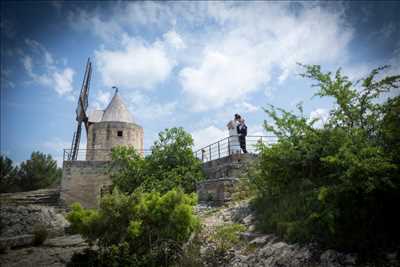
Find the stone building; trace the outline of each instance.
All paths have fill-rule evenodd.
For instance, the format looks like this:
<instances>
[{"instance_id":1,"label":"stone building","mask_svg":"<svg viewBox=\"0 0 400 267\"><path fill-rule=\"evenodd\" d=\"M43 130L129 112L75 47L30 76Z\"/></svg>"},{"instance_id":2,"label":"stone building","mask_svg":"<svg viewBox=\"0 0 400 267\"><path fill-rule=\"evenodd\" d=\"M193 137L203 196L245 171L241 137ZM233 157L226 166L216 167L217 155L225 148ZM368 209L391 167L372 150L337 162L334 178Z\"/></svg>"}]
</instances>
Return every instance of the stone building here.
<instances>
[{"instance_id":1,"label":"stone building","mask_svg":"<svg viewBox=\"0 0 400 267\"><path fill-rule=\"evenodd\" d=\"M86 160L110 160L110 150L114 147L120 145L132 146L141 153L143 153L143 128L135 123L132 116L121 98L116 90L115 94L105 110L95 110L89 115L88 124Z\"/></svg>"},{"instance_id":2,"label":"stone building","mask_svg":"<svg viewBox=\"0 0 400 267\"><path fill-rule=\"evenodd\" d=\"M114 96L105 110L96 110L89 115L88 122L87 139L86 160L64 160L63 165L63 174L60 197L63 204L68 206L74 202L78 202L83 206L87 208L92 208L97 207L99 198L103 189L109 187L111 180L108 173L109 165L111 157L111 149L116 146L121 145L132 146L141 153L143 153L143 141L144 135L142 127L135 123L134 119L116 90Z\"/></svg>"}]
</instances>

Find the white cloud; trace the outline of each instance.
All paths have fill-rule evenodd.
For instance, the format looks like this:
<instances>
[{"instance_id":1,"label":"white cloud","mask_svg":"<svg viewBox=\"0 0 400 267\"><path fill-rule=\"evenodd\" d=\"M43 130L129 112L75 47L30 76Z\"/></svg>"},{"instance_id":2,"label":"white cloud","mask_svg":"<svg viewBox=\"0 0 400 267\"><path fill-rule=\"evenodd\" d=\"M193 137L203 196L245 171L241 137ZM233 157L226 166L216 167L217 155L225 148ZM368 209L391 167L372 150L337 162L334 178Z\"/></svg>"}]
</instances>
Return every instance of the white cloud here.
<instances>
[{"instance_id":1,"label":"white cloud","mask_svg":"<svg viewBox=\"0 0 400 267\"><path fill-rule=\"evenodd\" d=\"M257 90L258 86L269 80L269 74L260 66L264 62L261 60L257 60L258 56L247 41L243 40L230 40L226 45L226 47L219 49L210 48L205 50L201 64L199 66L187 67L180 72L180 80L184 91L189 97L193 103L193 110L200 111L221 107L226 103L242 98L247 94L253 91Z\"/></svg>"},{"instance_id":2,"label":"white cloud","mask_svg":"<svg viewBox=\"0 0 400 267\"><path fill-rule=\"evenodd\" d=\"M76 29L89 31L103 40L106 45L112 44L112 49L106 48L96 51L97 66L102 76L104 85L109 86L118 85L122 87L142 89L154 88L161 82L168 78L175 66L182 67L177 77L192 110L201 111L216 109L244 98L249 94L267 87L272 80L282 84L291 77L299 62L310 64L318 64L346 62L347 56L347 46L353 35L353 29L346 24L344 16L344 5L335 5L335 9L324 7L316 3L299 3L294 10L292 3L280 2L252 2L248 3L230 2L187 2L183 3L135 2L129 3L119 2L108 11L109 15L105 16L98 10L88 11L76 10L70 14L70 23ZM162 32L162 38L147 42L131 36L138 29L134 27L148 27L157 32ZM197 30L200 25L202 30Z\"/></svg>"},{"instance_id":3,"label":"white cloud","mask_svg":"<svg viewBox=\"0 0 400 267\"><path fill-rule=\"evenodd\" d=\"M112 96L111 92L107 91L100 90L96 92L96 95L95 100L92 106L93 108L98 110L101 109L105 109L107 105L108 105L110 101Z\"/></svg>"},{"instance_id":4,"label":"white cloud","mask_svg":"<svg viewBox=\"0 0 400 267\"><path fill-rule=\"evenodd\" d=\"M163 118L170 117L170 120L172 120L171 116L176 112L177 106L177 102L173 101L174 102L160 103L155 101L149 97L137 91L131 91L127 93L127 100L132 113L134 117L139 117L140 119L151 120L157 120Z\"/></svg>"},{"instance_id":5,"label":"white cloud","mask_svg":"<svg viewBox=\"0 0 400 267\"><path fill-rule=\"evenodd\" d=\"M210 126L192 131L192 136L194 140L194 150L196 150L211 144L228 136L228 130L218 128L213 125L210 125Z\"/></svg>"},{"instance_id":6,"label":"white cloud","mask_svg":"<svg viewBox=\"0 0 400 267\"><path fill-rule=\"evenodd\" d=\"M283 83L294 71L297 62L322 64L328 62L335 62L345 57L347 45L352 37L352 30L347 27L340 11L333 12L316 6L307 6L307 8L299 8L296 16L289 8L290 4L284 3L277 3L255 2L245 5L218 2L210 4L209 15L218 21L220 34L216 34L206 41L201 58L200 63L185 67L180 73L181 84L186 95L193 104L193 110L202 111L219 107L244 97L250 93L260 89L271 80L272 69L277 68L282 70L277 77L278 83Z\"/></svg>"},{"instance_id":7,"label":"white cloud","mask_svg":"<svg viewBox=\"0 0 400 267\"><path fill-rule=\"evenodd\" d=\"M73 80L75 73L75 71L69 67L63 68L58 67L57 62L49 51L45 47L35 40L27 39L25 41L29 51L29 56L27 53L23 53L22 62L24 68L28 76L35 82L43 86L52 88L61 96L66 96L67 100L73 98Z\"/></svg>"},{"instance_id":8,"label":"white cloud","mask_svg":"<svg viewBox=\"0 0 400 267\"><path fill-rule=\"evenodd\" d=\"M96 65L101 75L103 82L106 86L117 86L123 88L134 89L151 89L168 77L175 64L174 60L170 59L165 51L164 43L160 41L156 41L152 44L148 44L139 39L126 37L122 44L123 48L120 50L106 50L106 49L95 51Z\"/></svg>"},{"instance_id":9,"label":"white cloud","mask_svg":"<svg viewBox=\"0 0 400 267\"><path fill-rule=\"evenodd\" d=\"M163 36L167 43L171 45L175 48L178 49L182 49L186 48L186 44L185 43L179 34L177 33L173 30L170 31L164 34L164 36Z\"/></svg>"},{"instance_id":10,"label":"white cloud","mask_svg":"<svg viewBox=\"0 0 400 267\"><path fill-rule=\"evenodd\" d=\"M311 111L309 118L310 121L316 119L318 120L314 123L314 127L321 128L322 128L324 124L328 121L329 117L329 110L321 108L314 109L316 110Z\"/></svg>"},{"instance_id":11,"label":"white cloud","mask_svg":"<svg viewBox=\"0 0 400 267\"><path fill-rule=\"evenodd\" d=\"M81 9L77 9L76 11L69 13L68 18L69 23L72 28L77 31L87 31L91 32L96 36L100 38L104 41L108 43L119 41L124 32L116 17L119 17L119 15L111 15L109 20L105 20L101 18L100 14L94 12L90 13L85 10Z\"/></svg>"},{"instance_id":12,"label":"white cloud","mask_svg":"<svg viewBox=\"0 0 400 267\"><path fill-rule=\"evenodd\" d=\"M59 95L64 95L73 91L72 82L73 84L73 77L75 73L71 68L65 68L62 72L55 71L52 76L54 83L54 88Z\"/></svg>"}]
</instances>

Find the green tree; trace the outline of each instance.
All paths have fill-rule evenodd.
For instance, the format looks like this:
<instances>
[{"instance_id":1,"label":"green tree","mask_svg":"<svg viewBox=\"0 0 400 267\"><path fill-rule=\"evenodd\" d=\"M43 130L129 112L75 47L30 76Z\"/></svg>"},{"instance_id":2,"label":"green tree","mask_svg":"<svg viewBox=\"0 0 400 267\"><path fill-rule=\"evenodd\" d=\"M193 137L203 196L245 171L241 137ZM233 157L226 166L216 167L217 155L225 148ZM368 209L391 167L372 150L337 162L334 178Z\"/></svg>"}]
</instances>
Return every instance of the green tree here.
<instances>
[{"instance_id":1,"label":"green tree","mask_svg":"<svg viewBox=\"0 0 400 267\"><path fill-rule=\"evenodd\" d=\"M118 147L113 150L112 157L112 175L113 184L123 191L129 193L134 191L139 187L146 191L152 191L165 192L177 187L181 187L187 194L195 191L196 182L205 179L201 169L201 162L194 156L192 151L193 141L192 137L181 128L171 128L164 131L159 134L159 139L154 144L151 149L151 154L143 159L132 147Z\"/></svg>"},{"instance_id":2,"label":"green tree","mask_svg":"<svg viewBox=\"0 0 400 267\"><path fill-rule=\"evenodd\" d=\"M19 172L18 174L21 180L21 188L25 191L34 190L51 186L60 182L62 175L62 170L57 167L56 161L52 159L51 155L47 155L43 153L39 152L32 152L30 160L21 163Z\"/></svg>"},{"instance_id":3,"label":"green tree","mask_svg":"<svg viewBox=\"0 0 400 267\"><path fill-rule=\"evenodd\" d=\"M295 241L317 241L322 245L368 253L395 246L400 237L399 220L395 214L396 205L400 200L399 153L399 96L387 99L381 95L399 87L400 75L376 79L385 67L375 69L365 78L357 82L352 82L342 74L340 69L335 73L322 73L320 66L306 64L303 76L316 81L316 85L319 89L316 95L322 97L331 97L335 102L335 108L330 111L330 116L326 124L321 128L314 128L314 122L304 116L301 105L297 114L270 106L264 110L273 119L273 124L265 123L266 130L275 134L279 139L278 143L269 147L260 145L260 156L257 174L252 180L258 192L258 196L255 202L264 230L277 232L286 238Z\"/></svg>"},{"instance_id":4,"label":"green tree","mask_svg":"<svg viewBox=\"0 0 400 267\"><path fill-rule=\"evenodd\" d=\"M115 188L113 193L102 198L99 210L84 209L78 204L72 205L72 210L67 216L73 229L91 242L97 241L100 248L100 265L105 266L168 266L178 258L182 245L199 226L199 222L193 211L193 206L196 202L196 196L184 194L182 190L172 190L162 195L158 192L144 193L138 191L128 195L121 193Z\"/></svg>"},{"instance_id":5,"label":"green tree","mask_svg":"<svg viewBox=\"0 0 400 267\"><path fill-rule=\"evenodd\" d=\"M17 175L18 171L18 167L14 166L12 160L5 156L1 155L0 156L0 193L10 192L14 192L19 190L19 183L20 183Z\"/></svg>"}]
</instances>

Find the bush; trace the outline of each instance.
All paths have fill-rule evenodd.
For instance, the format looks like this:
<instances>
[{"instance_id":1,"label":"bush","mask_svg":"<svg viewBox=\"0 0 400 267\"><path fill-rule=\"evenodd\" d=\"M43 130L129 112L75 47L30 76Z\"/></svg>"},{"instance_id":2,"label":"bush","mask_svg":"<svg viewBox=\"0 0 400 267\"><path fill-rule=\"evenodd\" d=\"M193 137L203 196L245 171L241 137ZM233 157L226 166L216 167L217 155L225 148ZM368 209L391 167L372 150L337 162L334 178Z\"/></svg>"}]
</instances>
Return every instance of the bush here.
<instances>
[{"instance_id":1,"label":"bush","mask_svg":"<svg viewBox=\"0 0 400 267\"><path fill-rule=\"evenodd\" d=\"M223 255L230 249L239 243L239 235L240 233L245 231L245 226L240 224L226 224L218 226L217 226L214 233L213 233L211 237L211 241L215 243L216 247L216 253L222 255Z\"/></svg>"},{"instance_id":2,"label":"bush","mask_svg":"<svg viewBox=\"0 0 400 267\"><path fill-rule=\"evenodd\" d=\"M33 244L37 246L40 245L41 245L44 243L48 236L48 231L45 225L40 224L33 226L33 236L34 234L33 240Z\"/></svg>"},{"instance_id":3,"label":"bush","mask_svg":"<svg viewBox=\"0 0 400 267\"><path fill-rule=\"evenodd\" d=\"M193 206L196 202L196 195L187 195L178 189L174 189L162 195L157 192L145 193L136 191L129 195L120 192L115 188L113 193L101 198L100 208L96 210L84 209L78 204L71 205L72 210L67 216L74 230L93 243L97 241L100 248L100 261L102 266L150 266L165 265L175 261L180 256L182 244L187 241L193 231L198 228L199 222L193 213Z\"/></svg>"},{"instance_id":4,"label":"bush","mask_svg":"<svg viewBox=\"0 0 400 267\"><path fill-rule=\"evenodd\" d=\"M171 128L164 131L159 134L159 140L154 143L151 154L144 158L135 151L134 147L118 147L113 149L111 175L114 187L118 187L123 192L130 193L139 188L144 191L148 192L153 191L164 193L174 188L179 187L183 189L185 193L190 193L195 191L196 187L196 183L204 178L201 167L201 163L194 155L192 149L193 141L192 137L181 128Z\"/></svg>"},{"instance_id":5,"label":"bush","mask_svg":"<svg viewBox=\"0 0 400 267\"><path fill-rule=\"evenodd\" d=\"M396 215L397 204L400 200L399 149L400 145L399 138L400 120L398 114L400 107L400 96L383 100L381 94L399 86L400 76L392 76L376 81L376 77L383 68L374 70L365 78L357 83L352 83L338 70L333 77L330 73L322 73L319 66L305 66L304 76L317 81L319 88L317 95L323 97L332 97L336 102L336 108L331 110L329 120L320 128L313 127L315 120L311 121L303 115L303 107L299 106L300 115L270 106L264 110L273 119L274 124L265 123L266 130L275 134L279 139L278 143L269 147L260 145L260 154L257 174L250 179L257 189L257 197L254 202L263 230L276 232L286 239L303 242L318 241L322 246L359 252L371 255L385 249L396 248L400 235L399 225L400 221Z\"/></svg>"}]
</instances>

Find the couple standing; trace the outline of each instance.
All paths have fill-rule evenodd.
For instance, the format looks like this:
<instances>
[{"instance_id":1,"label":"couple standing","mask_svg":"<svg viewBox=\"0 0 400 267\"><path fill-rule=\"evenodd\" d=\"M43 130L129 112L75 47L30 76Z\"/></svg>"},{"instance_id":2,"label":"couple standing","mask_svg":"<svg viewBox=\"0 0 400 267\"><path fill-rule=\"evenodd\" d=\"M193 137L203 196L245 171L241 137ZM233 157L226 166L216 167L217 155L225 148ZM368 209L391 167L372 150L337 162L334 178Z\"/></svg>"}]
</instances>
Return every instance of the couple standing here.
<instances>
[{"instance_id":1,"label":"couple standing","mask_svg":"<svg viewBox=\"0 0 400 267\"><path fill-rule=\"evenodd\" d=\"M244 118L242 118L239 114L235 114L234 119L230 121L227 125L229 133L229 140L228 144L229 148L229 154L240 153L243 149L243 153L247 153L246 146L247 126L246 126Z\"/></svg>"}]
</instances>

